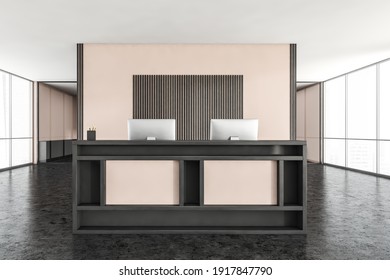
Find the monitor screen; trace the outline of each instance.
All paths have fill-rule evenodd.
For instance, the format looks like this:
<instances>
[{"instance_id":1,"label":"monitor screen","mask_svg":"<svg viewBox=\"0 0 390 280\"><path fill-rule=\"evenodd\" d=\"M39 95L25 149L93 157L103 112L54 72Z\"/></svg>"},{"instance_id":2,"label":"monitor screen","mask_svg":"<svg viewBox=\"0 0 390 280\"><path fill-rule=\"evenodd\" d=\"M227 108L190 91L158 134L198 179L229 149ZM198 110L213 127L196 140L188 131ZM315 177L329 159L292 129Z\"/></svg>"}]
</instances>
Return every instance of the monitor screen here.
<instances>
[{"instance_id":1,"label":"monitor screen","mask_svg":"<svg viewBox=\"0 0 390 280\"><path fill-rule=\"evenodd\" d=\"M176 119L128 119L128 140L176 140Z\"/></svg>"},{"instance_id":2,"label":"monitor screen","mask_svg":"<svg viewBox=\"0 0 390 280\"><path fill-rule=\"evenodd\" d=\"M210 140L257 140L258 134L258 119L211 119L210 126Z\"/></svg>"}]
</instances>

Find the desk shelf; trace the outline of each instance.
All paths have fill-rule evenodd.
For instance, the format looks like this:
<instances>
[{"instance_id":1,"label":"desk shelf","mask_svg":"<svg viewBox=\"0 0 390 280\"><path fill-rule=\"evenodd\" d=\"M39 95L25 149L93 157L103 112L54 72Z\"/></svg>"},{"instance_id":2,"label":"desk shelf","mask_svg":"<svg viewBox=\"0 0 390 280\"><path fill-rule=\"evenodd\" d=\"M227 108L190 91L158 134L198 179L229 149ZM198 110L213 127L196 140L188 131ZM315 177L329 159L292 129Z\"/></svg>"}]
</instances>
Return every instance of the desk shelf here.
<instances>
[{"instance_id":1,"label":"desk shelf","mask_svg":"<svg viewBox=\"0 0 390 280\"><path fill-rule=\"evenodd\" d=\"M233 227L202 227L198 226L188 227L181 226L175 227L171 227L167 226L163 227L156 227L150 226L146 227L136 226L129 227L91 226L82 226L78 229L78 233L83 234L302 234L302 229L298 227L291 227L287 226L277 227L240 227L239 226Z\"/></svg>"},{"instance_id":2,"label":"desk shelf","mask_svg":"<svg viewBox=\"0 0 390 280\"><path fill-rule=\"evenodd\" d=\"M76 207L78 211L121 211L125 210L140 211L144 210L173 211L221 211L219 210L228 211L246 211L250 210L273 211L302 211L304 206L288 206L266 205L234 205L202 206L198 206L160 205L106 205L102 206L93 204L82 204Z\"/></svg>"}]
</instances>

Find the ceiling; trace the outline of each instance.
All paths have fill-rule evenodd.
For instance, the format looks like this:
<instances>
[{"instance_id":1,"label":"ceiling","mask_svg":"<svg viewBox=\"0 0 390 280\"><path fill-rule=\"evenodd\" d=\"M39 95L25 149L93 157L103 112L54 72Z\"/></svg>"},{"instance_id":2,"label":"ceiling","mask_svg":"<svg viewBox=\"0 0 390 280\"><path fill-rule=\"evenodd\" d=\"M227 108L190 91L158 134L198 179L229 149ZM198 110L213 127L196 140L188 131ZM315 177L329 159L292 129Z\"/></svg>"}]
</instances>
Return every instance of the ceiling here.
<instances>
[{"instance_id":1,"label":"ceiling","mask_svg":"<svg viewBox=\"0 0 390 280\"><path fill-rule=\"evenodd\" d=\"M314 85L317 83L315 82L297 82L296 87L296 91L298 91ZM76 93L77 95L77 92Z\"/></svg>"},{"instance_id":2,"label":"ceiling","mask_svg":"<svg viewBox=\"0 0 390 280\"><path fill-rule=\"evenodd\" d=\"M76 43L204 43L210 44L297 43L297 81L307 82L322 81L355 69L390 57L390 37L387 30L390 25L390 1L386 0L243 0L75 0L36 0L32 1L18 0L0 0L0 68L35 81L76 81Z\"/></svg>"},{"instance_id":3,"label":"ceiling","mask_svg":"<svg viewBox=\"0 0 390 280\"><path fill-rule=\"evenodd\" d=\"M44 84L48 85L60 91L67 93L71 95L77 95L77 83L75 82L44 82Z\"/></svg>"}]
</instances>

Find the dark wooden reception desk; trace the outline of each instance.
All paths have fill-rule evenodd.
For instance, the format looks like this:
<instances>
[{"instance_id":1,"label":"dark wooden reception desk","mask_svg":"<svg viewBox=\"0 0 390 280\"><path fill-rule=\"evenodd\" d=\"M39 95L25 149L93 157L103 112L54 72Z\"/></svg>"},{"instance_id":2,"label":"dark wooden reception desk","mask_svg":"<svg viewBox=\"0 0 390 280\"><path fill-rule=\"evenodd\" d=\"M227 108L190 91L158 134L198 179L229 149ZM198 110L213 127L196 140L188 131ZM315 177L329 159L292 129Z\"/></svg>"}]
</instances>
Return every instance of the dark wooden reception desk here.
<instances>
[{"instance_id":1,"label":"dark wooden reception desk","mask_svg":"<svg viewBox=\"0 0 390 280\"><path fill-rule=\"evenodd\" d=\"M307 172L306 151L306 142L302 141L120 141L73 141L73 232L79 234L94 233L226 233L241 234L306 234L306 176ZM217 161L234 163L265 161L275 163L275 203L266 205L262 204L223 204L213 205L205 203L205 167L207 162L218 163ZM107 183L107 163L130 162L136 166L137 162L147 165L149 161L158 163L168 161L177 163L177 198L172 204L108 204L110 187ZM123 180L123 189L127 190L134 182ZM144 171L147 176L154 177L153 172ZM242 188L237 184L237 191ZM176 191L174 186L172 198Z\"/></svg>"}]
</instances>

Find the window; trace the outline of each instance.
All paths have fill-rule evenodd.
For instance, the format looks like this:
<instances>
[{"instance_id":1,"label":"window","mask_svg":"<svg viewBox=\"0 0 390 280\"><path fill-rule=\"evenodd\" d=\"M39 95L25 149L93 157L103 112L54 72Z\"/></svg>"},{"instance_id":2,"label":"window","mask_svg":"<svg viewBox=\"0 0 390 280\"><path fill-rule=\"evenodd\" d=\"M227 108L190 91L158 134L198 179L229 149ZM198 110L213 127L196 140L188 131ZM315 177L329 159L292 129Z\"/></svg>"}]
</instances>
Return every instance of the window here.
<instances>
[{"instance_id":1,"label":"window","mask_svg":"<svg viewBox=\"0 0 390 280\"><path fill-rule=\"evenodd\" d=\"M13 75L11 84L12 90L12 138L32 138L32 105L31 82L14 76Z\"/></svg>"},{"instance_id":2,"label":"window","mask_svg":"<svg viewBox=\"0 0 390 280\"><path fill-rule=\"evenodd\" d=\"M10 94L9 90L10 80L9 76L11 75L1 72L0 73L0 139L10 138Z\"/></svg>"},{"instance_id":3,"label":"window","mask_svg":"<svg viewBox=\"0 0 390 280\"><path fill-rule=\"evenodd\" d=\"M379 173L383 174L388 175L390 176L390 141L381 141L379 142L380 146L379 163L380 168L379 169Z\"/></svg>"},{"instance_id":4,"label":"window","mask_svg":"<svg viewBox=\"0 0 390 280\"><path fill-rule=\"evenodd\" d=\"M345 138L345 88L345 76L335 79L325 83L324 88L326 94L324 96L324 104L325 112L324 110L325 119L324 123L325 127L325 131L324 132L325 138Z\"/></svg>"},{"instance_id":5,"label":"window","mask_svg":"<svg viewBox=\"0 0 390 280\"><path fill-rule=\"evenodd\" d=\"M32 161L32 140L31 138L29 139L12 139L12 166L16 166L31 163Z\"/></svg>"},{"instance_id":6,"label":"window","mask_svg":"<svg viewBox=\"0 0 390 280\"><path fill-rule=\"evenodd\" d=\"M324 83L324 162L335 165L381 174L390 175L390 127L389 123L390 117L390 60L341 76Z\"/></svg>"},{"instance_id":7,"label":"window","mask_svg":"<svg viewBox=\"0 0 390 280\"><path fill-rule=\"evenodd\" d=\"M380 82L379 101L380 106L379 111L379 116L380 114L379 121L380 119L379 139L384 140L390 140L390 82L390 60L379 65L380 74L379 78Z\"/></svg>"},{"instance_id":8,"label":"window","mask_svg":"<svg viewBox=\"0 0 390 280\"><path fill-rule=\"evenodd\" d=\"M345 76L334 79L324 84L324 90L325 92L324 99L324 161L327 163L336 165L345 166L346 161L345 154L346 156L345 125L345 119L346 115L345 100L346 99L345 92L346 89Z\"/></svg>"},{"instance_id":9,"label":"window","mask_svg":"<svg viewBox=\"0 0 390 280\"><path fill-rule=\"evenodd\" d=\"M11 166L10 157L10 140L8 139L0 139L0 170L5 168L9 168Z\"/></svg>"},{"instance_id":10,"label":"window","mask_svg":"<svg viewBox=\"0 0 390 280\"><path fill-rule=\"evenodd\" d=\"M371 172L376 172L376 141L370 140L347 140L347 167Z\"/></svg>"},{"instance_id":11,"label":"window","mask_svg":"<svg viewBox=\"0 0 390 280\"><path fill-rule=\"evenodd\" d=\"M29 81L4 72L0 71L0 156L0 170L3 169L20 165L32 163L32 83Z\"/></svg>"},{"instance_id":12,"label":"window","mask_svg":"<svg viewBox=\"0 0 390 280\"><path fill-rule=\"evenodd\" d=\"M341 166L345 166L345 149L346 143L345 139L325 139L324 142L324 151L325 149L324 157L324 161L327 163Z\"/></svg>"},{"instance_id":13,"label":"window","mask_svg":"<svg viewBox=\"0 0 390 280\"><path fill-rule=\"evenodd\" d=\"M368 139L376 139L376 67L373 66L347 75L348 82L347 101L348 122L347 127L347 138Z\"/></svg>"}]
</instances>

